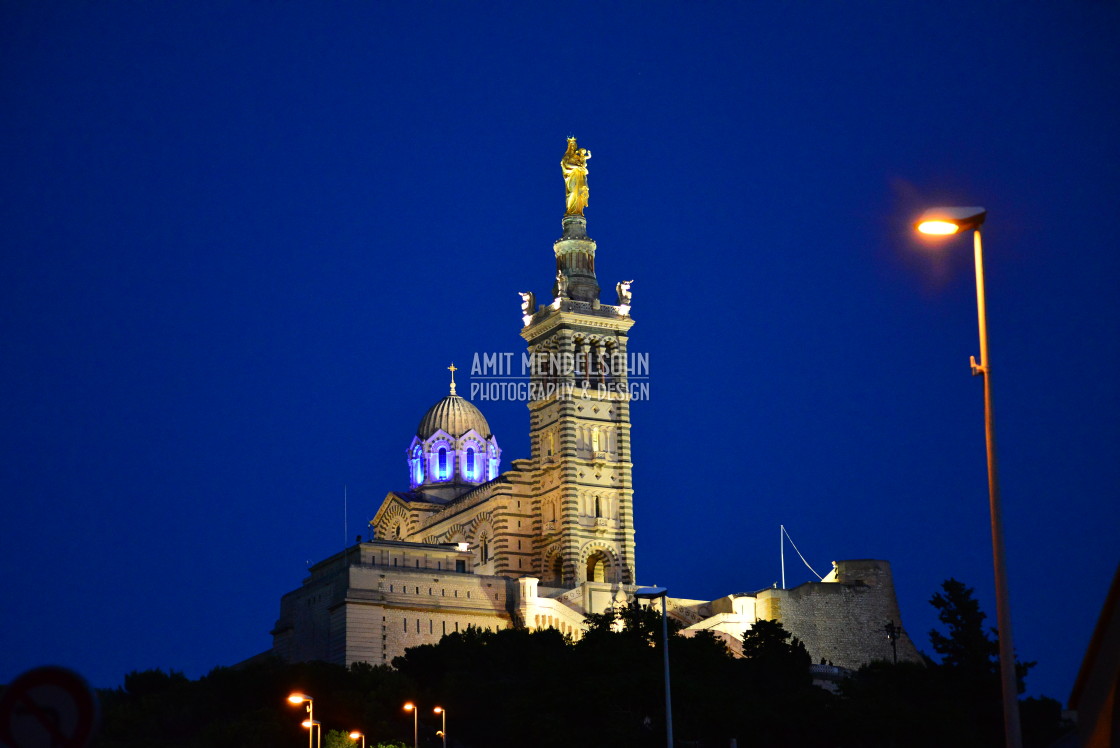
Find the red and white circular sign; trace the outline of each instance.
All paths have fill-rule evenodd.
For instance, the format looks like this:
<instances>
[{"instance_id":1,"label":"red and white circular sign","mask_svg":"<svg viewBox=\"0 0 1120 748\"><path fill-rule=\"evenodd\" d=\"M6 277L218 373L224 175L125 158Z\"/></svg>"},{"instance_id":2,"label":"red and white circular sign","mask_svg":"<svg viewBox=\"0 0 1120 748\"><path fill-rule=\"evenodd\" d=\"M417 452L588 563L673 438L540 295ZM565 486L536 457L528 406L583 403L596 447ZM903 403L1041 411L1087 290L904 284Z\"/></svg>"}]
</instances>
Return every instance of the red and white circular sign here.
<instances>
[{"instance_id":1,"label":"red and white circular sign","mask_svg":"<svg viewBox=\"0 0 1120 748\"><path fill-rule=\"evenodd\" d=\"M72 671L59 667L50 666L31 670L16 678L4 691L0 699L0 746L7 748L84 748L92 737L97 709L94 693L84 679Z\"/></svg>"}]
</instances>

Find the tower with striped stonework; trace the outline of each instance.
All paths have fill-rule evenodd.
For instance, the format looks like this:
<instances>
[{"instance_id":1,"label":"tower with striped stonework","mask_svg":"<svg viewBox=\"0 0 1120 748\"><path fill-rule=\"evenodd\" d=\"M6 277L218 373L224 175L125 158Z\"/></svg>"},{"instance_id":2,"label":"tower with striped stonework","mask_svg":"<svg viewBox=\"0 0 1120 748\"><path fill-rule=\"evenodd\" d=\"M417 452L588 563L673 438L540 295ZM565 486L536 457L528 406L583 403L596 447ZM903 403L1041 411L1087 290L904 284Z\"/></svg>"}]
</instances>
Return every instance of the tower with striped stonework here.
<instances>
[{"instance_id":1,"label":"tower with striped stonework","mask_svg":"<svg viewBox=\"0 0 1120 748\"><path fill-rule=\"evenodd\" d=\"M531 382L529 403L532 476L529 489L539 529L537 555L542 586L572 588L586 581L634 584L635 576L632 473L627 360L627 334L631 326L629 283L619 284L617 306L601 303L595 268L596 243L587 236L586 220L581 211L563 217L563 235L554 244L556 271L552 302L526 311L521 334L528 346Z\"/></svg>"}]
</instances>

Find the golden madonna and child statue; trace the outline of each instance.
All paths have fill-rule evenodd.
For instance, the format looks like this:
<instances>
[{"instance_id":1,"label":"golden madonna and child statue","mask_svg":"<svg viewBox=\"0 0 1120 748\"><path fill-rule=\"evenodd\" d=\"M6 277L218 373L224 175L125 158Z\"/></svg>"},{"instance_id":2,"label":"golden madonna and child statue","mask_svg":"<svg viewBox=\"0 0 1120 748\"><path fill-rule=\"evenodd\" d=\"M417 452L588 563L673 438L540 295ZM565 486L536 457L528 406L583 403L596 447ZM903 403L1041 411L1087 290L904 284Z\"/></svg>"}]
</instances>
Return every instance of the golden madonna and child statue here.
<instances>
[{"instance_id":1,"label":"golden madonna and child statue","mask_svg":"<svg viewBox=\"0 0 1120 748\"><path fill-rule=\"evenodd\" d=\"M561 161L562 173L565 182L566 196L566 210L565 215L583 215L584 208L588 205L587 162L591 157L590 150L578 148L576 137L569 137L567 149Z\"/></svg>"}]
</instances>

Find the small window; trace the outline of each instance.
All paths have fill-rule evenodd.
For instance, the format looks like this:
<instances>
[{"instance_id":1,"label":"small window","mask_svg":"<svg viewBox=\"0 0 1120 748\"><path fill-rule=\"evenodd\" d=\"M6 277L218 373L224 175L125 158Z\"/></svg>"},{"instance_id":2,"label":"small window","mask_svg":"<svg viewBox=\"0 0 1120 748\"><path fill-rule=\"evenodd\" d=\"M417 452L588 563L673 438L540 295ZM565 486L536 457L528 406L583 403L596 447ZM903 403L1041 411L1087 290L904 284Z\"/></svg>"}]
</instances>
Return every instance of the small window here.
<instances>
[{"instance_id":1,"label":"small window","mask_svg":"<svg viewBox=\"0 0 1120 748\"><path fill-rule=\"evenodd\" d=\"M442 447L438 451L438 465L439 475L441 479L446 479L448 474L447 467L447 452L446 448Z\"/></svg>"},{"instance_id":2,"label":"small window","mask_svg":"<svg viewBox=\"0 0 1120 748\"><path fill-rule=\"evenodd\" d=\"M475 452L473 448L468 448L466 452L466 471L468 479L474 479L475 475Z\"/></svg>"},{"instance_id":3,"label":"small window","mask_svg":"<svg viewBox=\"0 0 1120 748\"><path fill-rule=\"evenodd\" d=\"M466 562L463 560L455 560L455 572L466 572Z\"/></svg>"}]
</instances>

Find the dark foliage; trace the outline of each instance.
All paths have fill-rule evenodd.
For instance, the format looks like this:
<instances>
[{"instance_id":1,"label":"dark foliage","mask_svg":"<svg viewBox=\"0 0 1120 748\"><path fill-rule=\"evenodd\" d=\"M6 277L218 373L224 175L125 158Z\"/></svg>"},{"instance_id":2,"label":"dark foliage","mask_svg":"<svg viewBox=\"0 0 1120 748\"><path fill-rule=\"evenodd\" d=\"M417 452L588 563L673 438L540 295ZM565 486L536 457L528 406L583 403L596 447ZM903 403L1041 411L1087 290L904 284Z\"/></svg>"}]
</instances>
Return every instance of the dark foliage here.
<instances>
[{"instance_id":1,"label":"dark foliage","mask_svg":"<svg viewBox=\"0 0 1120 748\"><path fill-rule=\"evenodd\" d=\"M297 691L315 695L315 718L327 727L365 727L366 734L391 739L411 739L411 726L399 715L399 706L413 690L401 674L389 668L358 664L349 669L323 663L284 664L274 659L238 668L219 668L194 682L179 673L154 670L127 674L122 688L99 691L103 719L94 745L106 748L172 747L179 748L272 748L277 745L300 746L308 734L299 724L306 716L305 706L288 704L285 697Z\"/></svg>"}]
</instances>

